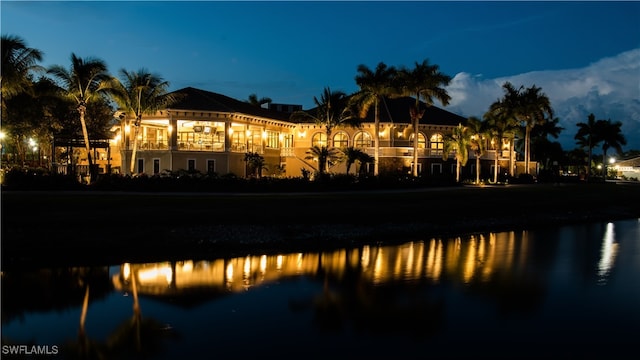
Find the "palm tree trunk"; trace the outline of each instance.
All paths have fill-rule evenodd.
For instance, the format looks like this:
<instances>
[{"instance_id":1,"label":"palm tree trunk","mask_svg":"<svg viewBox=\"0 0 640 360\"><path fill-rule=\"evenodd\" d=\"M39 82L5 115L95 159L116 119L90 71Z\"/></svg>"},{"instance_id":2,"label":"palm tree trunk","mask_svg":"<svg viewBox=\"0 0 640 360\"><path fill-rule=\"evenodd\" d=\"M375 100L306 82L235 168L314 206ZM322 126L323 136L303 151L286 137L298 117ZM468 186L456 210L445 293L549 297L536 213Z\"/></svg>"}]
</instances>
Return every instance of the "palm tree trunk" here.
<instances>
[{"instance_id":1,"label":"palm tree trunk","mask_svg":"<svg viewBox=\"0 0 640 360\"><path fill-rule=\"evenodd\" d=\"M587 170L586 178L586 182L589 182L589 180L591 172L592 154L592 150L591 139L589 139L588 159Z\"/></svg>"},{"instance_id":2,"label":"palm tree trunk","mask_svg":"<svg viewBox=\"0 0 640 360\"><path fill-rule=\"evenodd\" d=\"M374 138L375 142L374 147L374 176L378 176L379 172L379 103L376 97L375 104L375 116L374 129L375 133Z\"/></svg>"},{"instance_id":3,"label":"palm tree trunk","mask_svg":"<svg viewBox=\"0 0 640 360\"><path fill-rule=\"evenodd\" d=\"M606 151L603 147L603 166L602 164L603 172L603 181L606 182L607 174L606 156Z\"/></svg>"},{"instance_id":4,"label":"palm tree trunk","mask_svg":"<svg viewBox=\"0 0 640 360\"><path fill-rule=\"evenodd\" d=\"M89 183L95 179L93 175L94 175L94 169L93 162L91 154L89 138L86 124L85 117L86 107L81 104L78 108L80 115L80 120L86 149L89 168Z\"/></svg>"},{"instance_id":5,"label":"palm tree trunk","mask_svg":"<svg viewBox=\"0 0 640 360\"><path fill-rule=\"evenodd\" d=\"M494 164L494 177L493 182L496 183L497 183L498 177L498 160L499 152L501 148L502 140L500 140L500 144L498 146L495 151Z\"/></svg>"},{"instance_id":6,"label":"palm tree trunk","mask_svg":"<svg viewBox=\"0 0 640 360\"><path fill-rule=\"evenodd\" d=\"M135 169L135 159L137 148L137 143L138 127L134 125L133 130L133 142L132 153L130 161L130 172L133 176Z\"/></svg>"},{"instance_id":7,"label":"palm tree trunk","mask_svg":"<svg viewBox=\"0 0 640 360\"><path fill-rule=\"evenodd\" d=\"M480 182L480 157L478 153L476 153L476 184L479 184Z\"/></svg>"},{"instance_id":8,"label":"palm tree trunk","mask_svg":"<svg viewBox=\"0 0 640 360\"><path fill-rule=\"evenodd\" d=\"M514 175L514 161L513 156L515 149L515 137L510 141L509 154L509 173L512 178Z\"/></svg>"},{"instance_id":9,"label":"palm tree trunk","mask_svg":"<svg viewBox=\"0 0 640 360\"><path fill-rule=\"evenodd\" d=\"M413 124L414 135L413 148L413 176L416 177L418 176L418 122L418 117L414 115ZM417 113L418 109L416 109Z\"/></svg>"},{"instance_id":10,"label":"palm tree trunk","mask_svg":"<svg viewBox=\"0 0 640 360\"><path fill-rule=\"evenodd\" d=\"M525 126L525 150L524 148L525 154L525 172L527 175L530 174L529 168L530 158L530 128L529 126Z\"/></svg>"}]
</instances>

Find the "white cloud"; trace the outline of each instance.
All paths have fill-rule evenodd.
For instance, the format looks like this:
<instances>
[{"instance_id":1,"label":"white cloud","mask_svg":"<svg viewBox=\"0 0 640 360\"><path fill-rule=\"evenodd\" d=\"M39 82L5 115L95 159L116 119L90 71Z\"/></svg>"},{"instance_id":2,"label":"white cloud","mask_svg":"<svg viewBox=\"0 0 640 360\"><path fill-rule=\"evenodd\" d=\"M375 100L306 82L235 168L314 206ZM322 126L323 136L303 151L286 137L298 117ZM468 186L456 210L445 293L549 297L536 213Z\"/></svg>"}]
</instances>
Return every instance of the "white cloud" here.
<instances>
[{"instance_id":1,"label":"white cloud","mask_svg":"<svg viewBox=\"0 0 640 360\"><path fill-rule=\"evenodd\" d=\"M609 119L623 123L622 129L627 141L625 150L640 149L640 48L621 53L616 56L602 59L584 68L548 71L536 71L502 78L484 79L479 75L475 76L467 73L457 73L447 89L452 99L446 109L464 116L480 116L489 108L490 104L502 97L504 93L501 87L504 82L509 81L515 86L538 86L548 96L561 125L564 129L559 139L566 151L575 148L574 136L577 130L576 123L586 121L589 114L593 113L597 119Z\"/></svg>"}]
</instances>

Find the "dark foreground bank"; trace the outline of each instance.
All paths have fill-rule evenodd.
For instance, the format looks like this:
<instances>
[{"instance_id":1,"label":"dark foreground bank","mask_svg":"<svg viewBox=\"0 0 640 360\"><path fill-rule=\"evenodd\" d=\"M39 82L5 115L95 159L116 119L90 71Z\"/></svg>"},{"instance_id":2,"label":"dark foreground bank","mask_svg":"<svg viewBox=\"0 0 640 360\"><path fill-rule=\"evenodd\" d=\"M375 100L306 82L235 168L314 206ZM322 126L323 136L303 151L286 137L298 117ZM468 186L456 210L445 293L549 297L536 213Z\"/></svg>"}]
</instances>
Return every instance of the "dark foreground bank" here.
<instances>
[{"instance_id":1,"label":"dark foreground bank","mask_svg":"<svg viewBox=\"0 0 640 360\"><path fill-rule=\"evenodd\" d=\"M583 222L640 218L640 185L632 183L552 184L469 187L433 188L394 191L329 192L280 194L206 193L45 192L2 191L2 269L62 265L107 265L125 262L201 259L249 254L321 250L353 246L365 243L393 243L472 233L523 229Z\"/></svg>"}]
</instances>

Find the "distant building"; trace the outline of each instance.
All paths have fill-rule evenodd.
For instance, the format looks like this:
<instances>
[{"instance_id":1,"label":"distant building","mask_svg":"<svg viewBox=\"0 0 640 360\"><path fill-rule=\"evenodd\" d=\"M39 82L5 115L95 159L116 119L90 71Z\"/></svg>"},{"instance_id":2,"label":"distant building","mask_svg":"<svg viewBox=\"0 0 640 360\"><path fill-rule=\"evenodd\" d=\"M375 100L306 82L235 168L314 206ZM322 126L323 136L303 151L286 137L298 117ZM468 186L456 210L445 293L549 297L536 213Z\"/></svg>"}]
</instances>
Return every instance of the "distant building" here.
<instances>
[{"instance_id":1,"label":"distant building","mask_svg":"<svg viewBox=\"0 0 640 360\"><path fill-rule=\"evenodd\" d=\"M613 166L616 171L618 177L620 177L631 180L635 179L636 180L640 180L640 157L635 157L630 159L620 160L616 161L615 165Z\"/></svg>"}]
</instances>

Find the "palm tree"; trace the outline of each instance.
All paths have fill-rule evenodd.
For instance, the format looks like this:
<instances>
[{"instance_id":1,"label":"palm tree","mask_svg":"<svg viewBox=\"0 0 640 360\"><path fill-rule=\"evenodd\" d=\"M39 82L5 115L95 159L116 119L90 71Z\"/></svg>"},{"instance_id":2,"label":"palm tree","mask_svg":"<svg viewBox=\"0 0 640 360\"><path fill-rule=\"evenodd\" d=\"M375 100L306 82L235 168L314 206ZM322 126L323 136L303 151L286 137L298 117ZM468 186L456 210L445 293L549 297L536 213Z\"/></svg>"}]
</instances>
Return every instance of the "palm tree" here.
<instances>
[{"instance_id":1,"label":"palm tree","mask_svg":"<svg viewBox=\"0 0 640 360\"><path fill-rule=\"evenodd\" d=\"M249 95L247 102L254 106L258 107L262 107L263 104L269 104L273 101L272 100L271 98L267 97L258 98L257 94L254 93Z\"/></svg>"},{"instance_id":2,"label":"palm tree","mask_svg":"<svg viewBox=\"0 0 640 360\"><path fill-rule=\"evenodd\" d=\"M0 80L2 109L3 115L6 108L5 101L10 98L20 93L30 91L32 84L31 73L43 70L41 66L37 65L37 62L42 61L43 54L40 50L28 47L23 39L19 37L11 35L2 35L0 48L2 52Z\"/></svg>"},{"instance_id":3,"label":"palm tree","mask_svg":"<svg viewBox=\"0 0 640 360\"><path fill-rule=\"evenodd\" d=\"M105 62L99 59L89 57L85 59L77 57L73 52L71 55L71 67L66 69L59 65L54 65L49 68L47 72L54 76L61 84L67 97L74 99L77 104L77 109L80 115L80 121L86 149L89 166L89 182L95 180L95 171L91 155L89 137L85 117L87 104L102 96L112 83L113 81L107 70Z\"/></svg>"},{"instance_id":4,"label":"palm tree","mask_svg":"<svg viewBox=\"0 0 640 360\"><path fill-rule=\"evenodd\" d=\"M513 131L509 151L509 174L513 176L514 165L512 155L515 150L515 140L520 121L518 117L518 113L520 105L520 94L522 87L517 89L509 82L505 82L502 87L505 93L502 98L491 104L487 116L496 117L502 124L500 125Z\"/></svg>"},{"instance_id":5,"label":"palm tree","mask_svg":"<svg viewBox=\"0 0 640 360\"><path fill-rule=\"evenodd\" d=\"M371 163L375 161L375 158L364 152L361 152L357 159L359 163L359 169L358 173L360 177L366 174L366 169L365 165Z\"/></svg>"},{"instance_id":6,"label":"palm tree","mask_svg":"<svg viewBox=\"0 0 640 360\"><path fill-rule=\"evenodd\" d=\"M551 106L549 98L543 93L541 93L541 88L532 85L532 86L524 90L521 97L522 99L522 113L525 131L525 147L524 151L525 157L525 164L526 174L530 173L529 165L531 157L531 132L534 127L538 125L543 125L553 117L553 110Z\"/></svg>"},{"instance_id":7,"label":"palm tree","mask_svg":"<svg viewBox=\"0 0 640 360\"><path fill-rule=\"evenodd\" d=\"M126 114L130 114L135 119L133 130L133 146L129 169L130 173L133 174L135 170L135 159L137 148L137 137L143 114L152 114L159 110L171 105L177 98L172 94L168 93L169 82L165 81L157 74L151 73L146 69L142 68L135 72L121 69L119 73L123 80L123 83L115 79L109 92L122 111Z\"/></svg>"},{"instance_id":8,"label":"palm tree","mask_svg":"<svg viewBox=\"0 0 640 360\"><path fill-rule=\"evenodd\" d=\"M414 68L410 70L405 67L400 68L398 72L396 88L402 96L415 96L415 103L410 109L410 116L412 121L414 134L413 155L413 176L417 178L418 174L418 130L419 120L423 117L425 109L421 107L421 99L426 103L427 107L433 105L433 98L438 99L443 106L449 105L450 97L447 91L444 87L450 83L451 77L440 72L438 65L431 65L426 59L421 63L416 62Z\"/></svg>"},{"instance_id":9,"label":"palm tree","mask_svg":"<svg viewBox=\"0 0 640 360\"><path fill-rule=\"evenodd\" d=\"M470 136L468 129L460 123L459 125L452 130L451 134L445 134L444 139L443 160L447 160L450 153L454 151L454 156L456 160L456 182L460 182L460 167L465 166L469 158Z\"/></svg>"},{"instance_id":10,"label":"palm tree","mask_svg":"<svg viewBox=\"0 0 640 360\"><path fill-rule=\"evenodd\" d=\"M614 148L618 154L623 154L622 146L626 144L626 139L621 130L622 123L618 121L613 123L610 119L608 120L599 120L596 122L597 136L602 142L603 158L603 180L606 181L607 171L606 153L609 148Z\"/></svg>"},{"instance_id":11,"label":"palm tree","mask_svg":"<svg viewBox=\"0 0 640 360\"><path fill-rule=\"evenodd\" d=\"M488 134L487 125L477 117L469 117L467 120L467 124L466 126L470 141L469 143L470 147L474 152L476 163L476 178L475 183L478 184L480 183L480 158L484 155L486 148L486 137Z\"/></svg>"},{"instance_id":12,"label":"palm tree","mask_svg":"<svg viewBox=\"0 0 640 360\"><path fill-rule=\"evenodd\" d=\"M363 154L367 155L365 152L359 149L352 146L348 146L350 147L343 148L339 150L343 153L343 157L346 163L346 173L349 174L351 166L357 161L363 157Z\"/></svg>"},{"instance_id":13,"label":"palm tree","mask_svg":"<svg viewBox=\"0 0 640 360\"><path fill-rule=\"evenodd\" d=\"M260 179L262 175L262 170L267 170L264 157L256 152L247 152L245 154L244 161L247 162L248 171L251 176L255 176Z\"/></svg>"},{"instance_id":14,"label":"palm tree","mask_svg":"<svg viewBox=\"0 0 640 360\"><path fill-rule=\"evenodd\" d=\"M317 161L318 163L317 171L320 176L324 175L326 169L330 168L335 161L341 157L338 150L334 148L329 148L326 146L314 146L307 150L306 153L305 160Z\"/></svg>"},{"instance_id":15,"label":"palm tree","mask_svg":"<svg viewBox=\"0 0 640 360\"><path fill-rule=\"evenodd\" d=\"M578 123L577 122L578 130L574 138L577 142L578 145L582 148L587 148L588 156L587 171L586 176L586 180L588 183L591 173L592 151L595 146L601 141L596 138L597 127L596 122L595 116L592 112L588 117L586 124L582 122Z\"/></svg>"},{"instance_id":16,"label":"palm tree","mask_svg":"<svg viewBox=\"0 0 640 360\"><path fill-rule=\"evenodd\" d=\"M496 153L494 159L494 167L493 182L497 184L498 178L498 161L500 152L502 151L504 140L508 140L510 149L514 141L518 126L515 119L503 116L499 114L495 114L489 111L484 116L488 129L489 134L496 143L495 147L496 149ZM513 166L512 161L512 151L509 151L509 162L510 174L512 175Z\"/></svg>"},{"instance_id":17,"label":"palm tree","mask_svg":"<svg viewBox=\"0 0 640 360\"><path fill-rule=\"evenodd\" d=\"M549 98L543 93L541 93L541 88L534 85L526 89L522 86L516 89L510 82L506 82L502 85L505 93L502 99L492 104L489 111L494 115L499 115L508 118L514 118L517 122L521 123L524 129L524 153L526 174L529 174L531 130L537 125L541 125L553 117L553 111L550 104Z\"/></svg>"},{"instance_id":18,"label":"palm tree","mask_svg":"<svg viewBox=\"0 0 640 360\"><path fill-rule=\"evenodd\" d=\"M379 175L379 113L380 101L386 96L393 94L395 90L393 87L393 80L396 75L396 69L380 62L374 71L362 64L357 67L358 74L355 78L356 84L360 87L360 91L353 96L352 100L359 104L360 110L360 117L365 118L372 105L374 108L374 138L375 142L374 147L374 176Z\"/></svg>"},{"instance_id":19,"label":"palm tree","mask_svg":"<svg viewBox=\"0 0 640 360\"><path fill-rule=\"evenodd\" d=\"M345 125L357 128L362 124L362 119L360 119L349 105L349 99L345 93L341 91L333 91L327 86L323 92L320 98L314 97L314 101L316 108L309 112L305 111L294 111L289 118L293 121L314 121L318 126L325 127L327 139L327 146L331 148L331 135L334 128Z\"/></svg>"}]
</instances>

